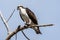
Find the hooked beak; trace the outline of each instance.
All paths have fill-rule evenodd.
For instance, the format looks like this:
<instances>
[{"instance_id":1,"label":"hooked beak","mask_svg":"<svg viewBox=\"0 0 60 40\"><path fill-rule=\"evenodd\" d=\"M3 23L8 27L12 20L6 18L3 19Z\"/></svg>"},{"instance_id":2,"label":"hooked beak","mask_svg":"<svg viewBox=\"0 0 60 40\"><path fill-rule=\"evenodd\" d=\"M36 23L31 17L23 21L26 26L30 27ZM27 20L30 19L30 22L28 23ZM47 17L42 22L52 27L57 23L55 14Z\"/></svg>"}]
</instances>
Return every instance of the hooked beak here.
<instances>
[{"instance_id":1,"label":"hooked beak","mask_svg":"<svg viewBox=\"0 0 60 40\"><path fill-rule=\"evenodd\" d=\"M17 6L17 10L19 10L19 6Z\"/></svg>"}]
</instances>

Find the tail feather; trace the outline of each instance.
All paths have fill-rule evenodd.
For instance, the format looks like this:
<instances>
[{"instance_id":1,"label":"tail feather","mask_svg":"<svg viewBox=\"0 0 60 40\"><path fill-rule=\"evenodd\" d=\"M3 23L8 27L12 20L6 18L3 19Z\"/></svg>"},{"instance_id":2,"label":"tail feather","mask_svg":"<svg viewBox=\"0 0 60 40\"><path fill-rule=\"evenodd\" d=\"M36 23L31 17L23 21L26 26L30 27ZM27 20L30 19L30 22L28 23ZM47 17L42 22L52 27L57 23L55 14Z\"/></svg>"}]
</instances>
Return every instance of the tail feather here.
<instances>
[{"instance_id":1,"label":"tail feather","mask_svg":"<svg viewBox=\"0 0 60 40\"><path fill-rule=\"evenodd\" d=\"M40 30L35 30L36 34L42 34Z\"/></svg>"},{"instance_id":2,"label":"tail feather","mask_svg":"<svg viewBox=\"0 0 60 40\"><path fill-rule=\"evenodd\" d=\"M40 30L39 31L39 27L34 27L36 28L32 28L35 30L36 34L42 34Z\"/></svg>"}]
</instances>

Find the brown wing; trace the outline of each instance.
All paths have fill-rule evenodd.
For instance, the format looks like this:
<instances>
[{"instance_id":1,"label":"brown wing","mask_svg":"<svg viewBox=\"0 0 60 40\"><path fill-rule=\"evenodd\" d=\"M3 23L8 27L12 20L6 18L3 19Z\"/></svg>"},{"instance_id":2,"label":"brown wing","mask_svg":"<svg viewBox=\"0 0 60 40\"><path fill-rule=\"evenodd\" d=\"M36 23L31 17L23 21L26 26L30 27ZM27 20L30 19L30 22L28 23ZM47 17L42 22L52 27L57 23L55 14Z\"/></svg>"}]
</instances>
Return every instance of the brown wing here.
<instances>
[{"instance_id":1,"label":"brown wing","mask_svg":"<svg viewBox=\"0 0 60 40\"><path fill-rule=\"evenodd\" d=\"M30 9L26 8L26 11L29 17L32 21L33 23L38 24L37 20L35 15Z\"/></svg>"}]
</instances>

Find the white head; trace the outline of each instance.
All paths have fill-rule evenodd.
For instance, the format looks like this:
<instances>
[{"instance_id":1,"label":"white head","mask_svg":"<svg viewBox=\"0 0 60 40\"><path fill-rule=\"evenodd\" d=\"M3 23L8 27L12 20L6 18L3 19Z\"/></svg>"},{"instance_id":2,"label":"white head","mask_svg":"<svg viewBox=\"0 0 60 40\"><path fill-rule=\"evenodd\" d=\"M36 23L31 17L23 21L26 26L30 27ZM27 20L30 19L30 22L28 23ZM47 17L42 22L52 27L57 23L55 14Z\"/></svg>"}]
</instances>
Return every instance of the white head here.
<instances>
[{"instance_id":1,"label":"white head","mask_svg":"<svg viewBox=\"0 0 60 40\"><path fill-rule=\"evenodd\" d=\"M23 8L24 8L24 7L20 5L21 6L17 6L17 10L19 10Z\"/></svg>"}]
</instances>

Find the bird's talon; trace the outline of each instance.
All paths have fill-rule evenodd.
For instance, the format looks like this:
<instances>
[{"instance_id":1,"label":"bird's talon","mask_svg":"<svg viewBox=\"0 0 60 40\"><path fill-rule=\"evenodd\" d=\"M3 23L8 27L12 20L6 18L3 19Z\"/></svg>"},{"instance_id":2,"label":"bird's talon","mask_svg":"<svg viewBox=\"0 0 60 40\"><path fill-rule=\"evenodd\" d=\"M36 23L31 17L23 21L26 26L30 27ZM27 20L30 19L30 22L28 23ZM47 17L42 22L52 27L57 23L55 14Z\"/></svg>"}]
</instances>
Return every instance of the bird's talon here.
<instances>
[{"instance_id":1,"label":"bird's talon","mask_svg":"<svg viewBox=\"0 0 60 40\"><path fill-rule=\"evenodd\" d=\"M29 26L31 24L27 23L25 25Z\"/></svg>"}]
</instances>

